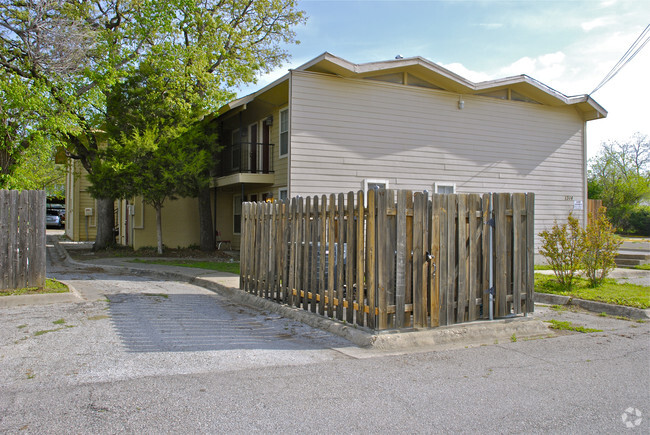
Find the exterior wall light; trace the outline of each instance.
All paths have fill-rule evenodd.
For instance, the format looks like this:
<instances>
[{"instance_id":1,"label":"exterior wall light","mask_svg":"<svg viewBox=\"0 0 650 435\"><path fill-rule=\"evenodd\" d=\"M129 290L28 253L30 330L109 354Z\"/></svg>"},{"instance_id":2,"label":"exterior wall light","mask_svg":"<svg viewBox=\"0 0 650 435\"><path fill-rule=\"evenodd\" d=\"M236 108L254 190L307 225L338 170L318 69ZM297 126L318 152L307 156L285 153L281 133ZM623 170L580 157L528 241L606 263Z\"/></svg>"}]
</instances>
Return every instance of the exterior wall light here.
<instances>
[{"instance_id":1,"label":"exterior wall light","mask_svg":"<svg viewBox=\"0 0 650 435\"><path fill-rule=\"evenodd\" d=\"M458 105L458 109L461 110L464 108L464 103L465 105L464 99L463 101L462 97L459 97Z\"/></svg>"}]
</instances>

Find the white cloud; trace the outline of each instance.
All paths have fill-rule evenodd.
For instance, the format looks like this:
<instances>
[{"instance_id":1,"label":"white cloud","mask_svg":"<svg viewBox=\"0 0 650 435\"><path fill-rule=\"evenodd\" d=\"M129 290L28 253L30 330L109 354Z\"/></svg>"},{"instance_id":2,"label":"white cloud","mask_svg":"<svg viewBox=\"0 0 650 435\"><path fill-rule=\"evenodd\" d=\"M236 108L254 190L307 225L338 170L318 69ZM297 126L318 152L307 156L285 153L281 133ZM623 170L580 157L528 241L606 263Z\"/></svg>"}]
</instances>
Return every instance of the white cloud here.
<instances>
[{"instance_id":1,"label":"white cloud","mask_svg":"<svg viewBox=\"0 0 650 435\"><path fill-rule=\"evenodd\" d=\"M585 32L589 32L594 29L599 27L603 27L611 24L613 21L612 17L600 17L589 21L581 23L581 27Z\"/></svg>"},{"instance_id":2,"label":"white cloud","mask_svg":"<svg viewBox=\"0 0 650 435\"><path fill-rule=\"evenodd\" d=\"M541 55L534 58L528 57L524 57L519 59L508 66L501 68L499 72L503 76L509 76L525 74L547 84L556 80L565 75L566 69L566 56L563 52L559 51L558 52Z\"/></svg>"},{"instance_id":3,"label":"white cloud","mask_svg":"<svg viewBox=\"0 0 650 435\"><path fill-rule=\"evenodd\" d=\"M491 75L481 72L474 71L467 68L460 63L453 63L447 64L437 63L441 66L459 75L464 78L476 83L492 79L493 78Z\"/></svg>"},{"instance_id":4,"label":"white cloud","mask_svg":"<svg viewBox=\"0 0 650 435\"><path fill-rule=\"evenodd\" d=\"M480 23L479 26L489 30L492 30L501 28L504 25L501 23Z\"/></svg>"}]
</instances>

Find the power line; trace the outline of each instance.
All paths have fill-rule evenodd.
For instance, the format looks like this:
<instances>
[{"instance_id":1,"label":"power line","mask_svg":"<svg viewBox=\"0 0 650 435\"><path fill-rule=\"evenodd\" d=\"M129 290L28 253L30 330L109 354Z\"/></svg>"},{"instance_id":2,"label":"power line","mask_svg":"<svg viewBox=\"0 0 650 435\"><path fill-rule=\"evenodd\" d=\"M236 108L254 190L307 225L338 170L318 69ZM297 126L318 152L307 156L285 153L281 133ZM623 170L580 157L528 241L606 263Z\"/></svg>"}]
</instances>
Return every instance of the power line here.
<instances>
[{"instance_id":1,"label":"power line","mask_svg":"<svg viewBox=\"0 0 650 435\"><path fill-rule=\"evenodd\" d=\"M606 84L610 80L626 65L639 53L650 40L650 24L646 26L646 27L617 63L589 95L593 94Z\"/></svg>"}]
</instances>

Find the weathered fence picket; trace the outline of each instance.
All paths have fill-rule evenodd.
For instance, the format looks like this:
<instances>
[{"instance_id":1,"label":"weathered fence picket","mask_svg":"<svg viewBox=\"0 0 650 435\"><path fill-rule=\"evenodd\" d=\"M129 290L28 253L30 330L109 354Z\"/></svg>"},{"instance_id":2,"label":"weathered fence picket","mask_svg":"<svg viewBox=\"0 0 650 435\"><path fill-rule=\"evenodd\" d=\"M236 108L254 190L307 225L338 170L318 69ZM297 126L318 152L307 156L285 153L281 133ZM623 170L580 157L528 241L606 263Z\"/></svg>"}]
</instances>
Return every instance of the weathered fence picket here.
<instances>
[{"instance_id":1,"label":"weathered fence picket","mask_svg":"<svg viewBox=\"0 0 650 435\"><path fill-rule=\"evenodd\" d=\"M45 210L45 191L16 191L0 190L0 289L13 289L29 287L43 288L45 285L46 255Z\"/></svg>"},{"instance_id":2,"label":"weathered fence picket","mask_svg":"<svg viewBox=\"0 0 650 435\"><path fill-rule=\"evenodd\" d=\"M363 192L293 199L273 204L247 203L242 207L241 288L253 294L346 322L376 330L435 327L485 318L489 316L490 266L494 277L494 312L496 317L533 312L534 195L521 193L429 195L425 192L370 190L367 194Z\"/></svg>"}]
</instances>

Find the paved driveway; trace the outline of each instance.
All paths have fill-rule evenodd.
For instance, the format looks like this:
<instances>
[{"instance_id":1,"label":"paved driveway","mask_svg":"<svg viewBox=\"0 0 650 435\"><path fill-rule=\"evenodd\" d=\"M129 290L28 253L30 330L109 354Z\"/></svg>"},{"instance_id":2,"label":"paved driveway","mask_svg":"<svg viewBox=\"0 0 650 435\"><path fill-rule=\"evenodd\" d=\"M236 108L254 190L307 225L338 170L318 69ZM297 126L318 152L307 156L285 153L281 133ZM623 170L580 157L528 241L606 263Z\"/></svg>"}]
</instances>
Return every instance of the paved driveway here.
<instances>
[{"instance_id":1,"label":"paved driveway","mask_svg":"<svg viewBox=\"0 0 650 435\"><path fill-rule=\"evenodd\" d=\"M340 338L293 321L238 305L197 286L160 280L62 269L55 272L78 288L88 300L78 303L0 308L0 432L19 433L209 432L322 433L356 432L367 433L650 433L650 323L639 323L578 312L539 309L535 315L543 319L565 320L604 331L587 334L569 333L550 338L527 341L513 340L476 347L390 353L361 349Z\"/></svg>"}]
</instances>

